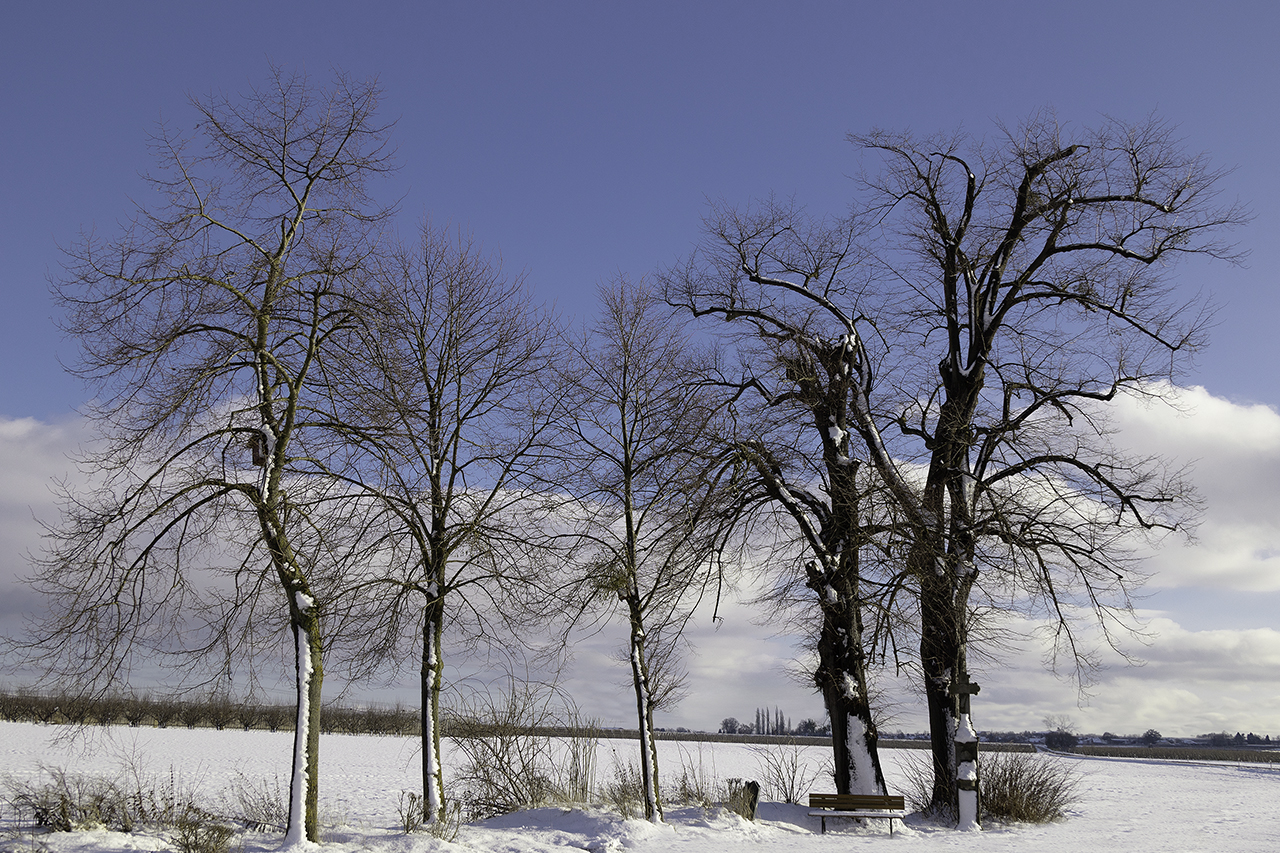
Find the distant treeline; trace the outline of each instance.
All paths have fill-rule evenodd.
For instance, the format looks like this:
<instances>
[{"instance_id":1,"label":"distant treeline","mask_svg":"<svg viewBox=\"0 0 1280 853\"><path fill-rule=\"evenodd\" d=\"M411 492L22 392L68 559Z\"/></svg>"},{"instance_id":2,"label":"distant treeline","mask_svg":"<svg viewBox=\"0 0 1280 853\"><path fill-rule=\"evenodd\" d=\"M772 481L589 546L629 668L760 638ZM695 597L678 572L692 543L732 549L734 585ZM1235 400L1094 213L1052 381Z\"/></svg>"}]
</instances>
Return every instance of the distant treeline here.
<instances>
[{"instance_id":1,"label":"distant treeline","mask_svg":"<svg viewBox=\"0 0 1280 853\"><path fill-rule=\"evenodd\" d=\"M779 708L775 707L772 711L766 708L756 709L754 722L740 722L736 717L728 717L721 721L719 733L727 735L741 734L746 735L766 735L770 736L785 735L808 737L824 737L828 743L831 730L829 722L822 722L812 719L805 719L793 727L790 720Z\"/></svg>"},{"instance_id":2,"label":"distant treeline","mask_svg":"<svg viewBox=\"0 0 1280 853\"><path fill-rule=\"evenodd\" d=\"M52 724L168 727L292 731L295 724L293 707L288 705L240 701L220 696L198 698L159 697L143 694L90 697L21 690L0 692L0 720ZM417 710L395 707L326 705L321 712L322 732L329 733L420 736L420 720ZM655 733L659 740L746 743L775 743L781 740L801 745L830 746L830 736L783 733L771 734L694 732L681 729L673 731L659 730ZM526 733L549 737L637 738L636 730L581 725L577 726L537 726ZM492 726L469 719L446 715L442 722L442 734L447 737L485 737ZM880 739L881 748L929 748L928 741Z\"/></svg>"},{"instance_id":3,"label":"distant treeline","mask_svg":"<svg viewBox=\"0 0 1280 853\"><path fill-rule=\"evenodd\" d=\"M1265 749L1231 748L1188 745L1175 747L1151 746L1079 746L1070 751L1078 754L1094 756L1120 758L1136 758L1170 760L1280 763L1280 752Z\"/></svg>"},{"instance_id":4,"label":"distant treeline","mask_svg":"<svg viewBox=\"0 0 1280 853\"><path fill-rule=\"evenodd\" d=\"M196 699L142 695L112 695L91 697L20 690L0 693L0 719L9 721L93 725L117 725L169 727L290 731L295 728L295 708L291 705L243 701L217 696ZM418 735L421 731L418 712L398 707L348 707L333 705L321 709L321 729L327 733Z\"/></svg>"}]
</instances>

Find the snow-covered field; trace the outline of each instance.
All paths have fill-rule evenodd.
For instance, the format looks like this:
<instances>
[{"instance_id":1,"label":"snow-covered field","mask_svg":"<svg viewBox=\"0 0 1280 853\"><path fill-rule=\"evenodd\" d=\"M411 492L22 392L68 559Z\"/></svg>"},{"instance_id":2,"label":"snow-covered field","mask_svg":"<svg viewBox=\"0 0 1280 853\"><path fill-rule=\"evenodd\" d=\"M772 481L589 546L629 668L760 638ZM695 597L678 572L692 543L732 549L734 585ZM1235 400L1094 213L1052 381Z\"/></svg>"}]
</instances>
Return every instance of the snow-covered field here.
<instances>
[{"instance_id":1,"label":"snow-covered field","mask_svg":"<svg viewBox=\"0 0 1280 853\"><path fill-rule=\"evenodd\" d=\"M818 835L818 819L806 817L806 808L763 802L760 819L754 825L721 810L707 813L695 808L669 809L666 827L625 820L604 808L533 810L464 826L452 845L422 833L406 836L396 828L399 791L417 790L420 768L415 741L404 738L330 735L322 738L322 820L326 823L325 848L333 853L423 853L460 850L487 852L567 850L708 853L725 850L814 851L883 848L902 851L1085 851L1089 853L1256 852L1280 850L1280 771L1264 765L1198 764L1077 757L1070 759L1081 775L1080 798L1066 820L1052 825L989 826L979 833L959 833L910 818L890 836L885 822ZM116 728L91 730L89 741L57 742L61 728L32 724L0 723L0 776L18 780L40 775L42 766L107 776L138 772L169 780L171 773L214 805L237 777L286 785L292 735L233 731ZM99 853L173 849L166 840L146 833L88 832L0 838L0 849L62 853ZM759 778L759 756L745 746L660 742L666 782L683 764L720 777ZM598 773L607 778L615 754L625 763L635 749L629 741L603 740ZM250 853L275 849L281 837L251 834L232 847ZM905 749L882 751L891 789L898 789ZM826 758L823 750L810 747L806 756L817 766Z\"/></svg>"}]
</instances>

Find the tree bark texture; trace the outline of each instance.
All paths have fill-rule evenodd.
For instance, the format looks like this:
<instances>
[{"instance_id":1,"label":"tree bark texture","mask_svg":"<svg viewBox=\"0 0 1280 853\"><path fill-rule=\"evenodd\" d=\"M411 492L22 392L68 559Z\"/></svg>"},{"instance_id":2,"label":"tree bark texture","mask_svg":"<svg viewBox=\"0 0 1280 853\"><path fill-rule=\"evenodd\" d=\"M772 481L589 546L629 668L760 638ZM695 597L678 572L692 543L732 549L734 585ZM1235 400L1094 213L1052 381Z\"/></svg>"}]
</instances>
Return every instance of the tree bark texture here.
<instances>
[{"instance_id":1,"label":"tree bark texture","mask_svg":"<svg viewBox=\"0 0 1280 853\"><path fill-rule=\"evenodd\" d=\"M642 606L638 594L627 594L627 602L630 619L629 654L636 697L641 765L641 779L646 819L655 822L663 821L663 812L658 784L658 757L653 722L653 700L645 653L645 635Z\"/></svg>"},{"instance_id":2,"label":"tree bark texture","mask_svg":"<svg viewBox=\"0 0 1280 853\"><path fill-rule=\"evenodd\" d=\"M441 757L440 728L440 696L442 685L442 662L443 598L439 595L424 606L422 639L421 688L421 707L423 802L423 818L425 823L432 823L443 817L443 771Z\"/></svg>"}]
</instances>

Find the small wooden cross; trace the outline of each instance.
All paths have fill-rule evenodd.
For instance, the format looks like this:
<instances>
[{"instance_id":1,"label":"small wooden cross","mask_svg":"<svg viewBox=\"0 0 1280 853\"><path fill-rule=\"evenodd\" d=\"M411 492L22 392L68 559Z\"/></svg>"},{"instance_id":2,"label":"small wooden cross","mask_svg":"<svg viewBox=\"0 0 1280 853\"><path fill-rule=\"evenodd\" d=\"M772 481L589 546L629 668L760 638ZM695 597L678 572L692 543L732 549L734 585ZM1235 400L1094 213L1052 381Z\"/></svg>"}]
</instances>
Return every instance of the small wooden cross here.
<instances>
[{"instance_id":1,"label":"small wooden cross","mask_svg":"<svg viewBox=\"0 0 1280 853\"><path fill-rule=\"evenodd\" d=\"M980 692L980 685L970 681L966 678L953 686L951 691L953 695L957 696L959 700L959 709L960 713L970 713L970 697Z\"/></svg>"}]
</instances>

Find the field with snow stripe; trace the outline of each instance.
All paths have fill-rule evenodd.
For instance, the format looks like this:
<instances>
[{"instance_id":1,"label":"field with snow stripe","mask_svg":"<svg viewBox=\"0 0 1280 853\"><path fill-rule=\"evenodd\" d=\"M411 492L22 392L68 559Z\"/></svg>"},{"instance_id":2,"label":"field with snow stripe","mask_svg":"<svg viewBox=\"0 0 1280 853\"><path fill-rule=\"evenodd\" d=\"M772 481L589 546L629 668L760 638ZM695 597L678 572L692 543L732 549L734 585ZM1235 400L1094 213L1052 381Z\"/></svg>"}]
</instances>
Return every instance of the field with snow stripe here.
<instances>
[{"instance_id":1,"label":"field with snow stripe","mask_svg":"<svg viewBox=\"0 0 1280 853\"><path fill-rule=\"evenodd\" d=\"M327 824L325 848L335 853L424 853L431 851L559 851L570 850L707 853L729 849L807 852L881 848L905 851L1058 851L1074 849L1095 853L1273 851L1280 847L1280 770L1258 765L1165 763L1123 759L1071 758L1081 777L1080 798L1065 822L1043 826L987 826L981 833L963 834L911 819L890 838L884 822L822 835L803 807L764 803L755 825L722 811L707 814L696 808L669 809L667 827L622 820L604 808L531 810L463 827L454 845L420 834L407 837L396 829L398 792L418 789L421 769L415 741L405 738L327 735L322 738L322 818ZM42 767L59 767L77 773L112 776L135 772L168 779L171 773L215 807L237 777L275 782L287 790L291 734L281 733L114 727L88 730L86 739L60 742L61 727L0 722L0 776L19 781L39 776ZM660 742L664 781L672 784L682 765L720 779L760 777L760 756L745 745ZM49 853L112 853L116 851L173 849L162 838L97 831L46 835L38 840ZM610 775L614 760L634 760L634 748L628 741L604 740L600 746L598 774L602 781ZM919 752L885 749L882 754L891 789L901 789L901 763ZM281 837L253 833L242 840L245 853L272 850ZM825 749L808 746L803 755L816 767L826 760ZM4 850L32 850L29 837L0 842Z\"/></svg>"}]
</instances>

